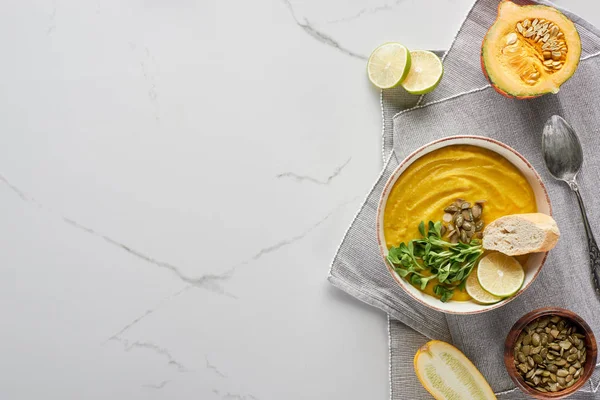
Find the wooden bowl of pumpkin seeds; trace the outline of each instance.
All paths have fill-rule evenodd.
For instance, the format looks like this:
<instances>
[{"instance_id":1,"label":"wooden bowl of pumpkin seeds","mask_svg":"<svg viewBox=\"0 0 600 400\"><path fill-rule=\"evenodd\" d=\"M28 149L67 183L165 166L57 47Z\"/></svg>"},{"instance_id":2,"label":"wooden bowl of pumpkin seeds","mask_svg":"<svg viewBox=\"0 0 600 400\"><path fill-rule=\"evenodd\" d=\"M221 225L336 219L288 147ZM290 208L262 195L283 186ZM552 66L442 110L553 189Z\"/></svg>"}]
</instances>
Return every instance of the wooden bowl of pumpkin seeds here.
<instances>
[{"instance_id":1,"label":"wooden bowl of pumpkin seeds","mask_svg":"<svg viewBox=\"0 0 600 400\"><path fill-rule=\"evenodd\" d=\"M538 399L559 399L571 395L586 383L594 371L597 357L597 346L595 337L589 325L574 312L560 308L542 308L528 313L516 322L510 331L505 342L504 360L509 375L516 385L528 395Z\"/></svg>"}]
</instances>

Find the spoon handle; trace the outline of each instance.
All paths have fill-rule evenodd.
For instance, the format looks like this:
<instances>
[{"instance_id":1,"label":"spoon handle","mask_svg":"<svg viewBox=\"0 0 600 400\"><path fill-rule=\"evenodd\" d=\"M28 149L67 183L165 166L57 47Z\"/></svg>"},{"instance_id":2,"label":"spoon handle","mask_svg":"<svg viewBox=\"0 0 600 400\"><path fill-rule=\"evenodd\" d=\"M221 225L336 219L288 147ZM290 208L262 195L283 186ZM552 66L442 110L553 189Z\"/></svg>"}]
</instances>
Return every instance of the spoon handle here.
<instances>
[{"instance_id":1,"label":"spoon handle","mask_svg":"<svg viewBox=\"0 0 600 400\"><path fill-rule=\"evenodd\" d=\"M600 250L597 244L592 231L581 195L576 181L574 180L567 182L576 195L581 213L588 241L588 245L591 267L595 286L598 293L600 293Z\"/></svg>"}]
</instances>

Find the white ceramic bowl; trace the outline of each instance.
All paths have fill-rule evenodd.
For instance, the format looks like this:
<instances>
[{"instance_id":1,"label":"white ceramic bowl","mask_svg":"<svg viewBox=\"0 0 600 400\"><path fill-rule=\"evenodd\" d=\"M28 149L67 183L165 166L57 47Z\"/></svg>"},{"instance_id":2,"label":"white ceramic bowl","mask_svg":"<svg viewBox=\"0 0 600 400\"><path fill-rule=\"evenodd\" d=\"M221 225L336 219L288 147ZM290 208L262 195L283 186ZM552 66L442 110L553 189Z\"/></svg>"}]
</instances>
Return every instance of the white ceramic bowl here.
<instances>
[{"instance_id":1,"label":"white ceramic bowl","mask_svg":"<svg viewBox=\"0 0 600 400\"><path fill-rule=\"evenodd\" d=\"M493 151L504 157L519 169L526 178L534 191L538 212L552 215L551 203L545 187L539 175L528 161L519 153L505 144L489 138L477 136L455 136L432 142L418 149L401 162L387 182L380 199L377 214L377 232L380 251L385 263L396 282L402 287L407 294L420 303L438 311L455 314L474 314L489 311L500 307L509 302L524 292L537 277L545 261L547 253L537 253L530 256L525 267L526 274L523 286L514 296L492 305L483 305L470 301L451 301L444 303L438 299L417 289L400 277L394 270L387 260L388 251L383 230L383 219L385 206L392 188L398 179L413 162L426 154L443 147L454 145L473 145Z\"/></svg>"}]
</instances>

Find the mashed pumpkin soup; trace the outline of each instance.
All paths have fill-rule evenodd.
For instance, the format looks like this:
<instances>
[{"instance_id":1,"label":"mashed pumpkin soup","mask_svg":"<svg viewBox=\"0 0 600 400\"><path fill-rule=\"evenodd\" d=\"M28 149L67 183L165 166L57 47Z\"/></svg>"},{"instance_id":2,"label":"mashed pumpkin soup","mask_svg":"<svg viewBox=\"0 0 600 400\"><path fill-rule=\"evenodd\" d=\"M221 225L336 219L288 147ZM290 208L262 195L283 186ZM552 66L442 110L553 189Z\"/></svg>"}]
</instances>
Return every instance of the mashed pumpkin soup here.
<instances>
[{"instance_id":1,"label":"mashed pumpkin soup","mask_svg":"<svg viewBox=\"0 0 600 400\"><path fill-rule=\"evenodd\" d=\"M383 229L386 245L388 249L421 237L418 228L421 221L443 221L444 209L458 198L473 202L480 200L485 200L482 220L487 223L505 215L537 212L534 192L524 176L513 164L495 152L480 147L468 145L453 145L438 149L419 158L406 169L394 184L385 206L383 220ZM451 300L470 300L469 294L457 288ZM433 289L437 283L437 279L431 279L423 291L434 296ZM520 259L521 263L525 264L526 259Z\"/></svg>"}]
</instances>

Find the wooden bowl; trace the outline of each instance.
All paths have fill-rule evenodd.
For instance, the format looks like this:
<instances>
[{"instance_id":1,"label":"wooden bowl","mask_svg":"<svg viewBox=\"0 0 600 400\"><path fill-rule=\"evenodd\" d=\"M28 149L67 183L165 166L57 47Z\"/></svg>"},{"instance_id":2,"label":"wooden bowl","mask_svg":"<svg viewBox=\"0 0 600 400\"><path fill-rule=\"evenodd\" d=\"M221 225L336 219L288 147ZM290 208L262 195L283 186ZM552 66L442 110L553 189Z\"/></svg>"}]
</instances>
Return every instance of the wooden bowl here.
<instances>
[{"instance_id":1,"label":"wooden bowl","mask_svg":"<svg viewBox=\"0 0 600 400\"><path fill-rule=\"evenodd\" d=\"M564 398L572 394L581 388L589 379L594 371L597 358L597 346L595 337L591 328L583 319L573 312L565 309L548 307L535 310L528 313L518 320L511 329L505 341L504 359L505 365L509 375L518 388L531 397L538 399L559 399ZM580 332L585 335L586 351L586 361L584 365L584 374L573 386L557 392L550 392L544 393L538 391L526 384L522 377L519 374L514 363L514 346L519 335L522 331L529 323L538 318L547 315L556 315L567 319L579 328Z\"/></svg>"}]
</instances>

